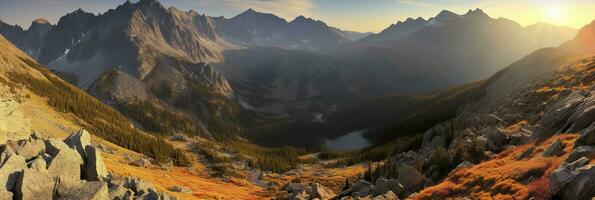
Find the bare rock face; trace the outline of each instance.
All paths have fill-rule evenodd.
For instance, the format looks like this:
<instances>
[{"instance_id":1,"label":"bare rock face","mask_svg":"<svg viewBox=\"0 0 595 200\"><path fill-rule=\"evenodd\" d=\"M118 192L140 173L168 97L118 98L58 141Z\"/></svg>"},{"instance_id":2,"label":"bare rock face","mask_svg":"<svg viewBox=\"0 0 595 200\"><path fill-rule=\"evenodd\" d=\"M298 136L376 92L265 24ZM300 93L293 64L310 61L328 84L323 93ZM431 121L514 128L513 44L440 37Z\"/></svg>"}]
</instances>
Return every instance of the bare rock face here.
<instances>
[{"instance_id":1,"label":"bare rock face","mask_svg":"<svg viewBox=\"0 0 595 200\"><path fill-rule=\"evenodd\" d=\"M59 199L70 200L86 199L91 200L99 200L108 199L109 195L108 194L108 190L107 183L103 182L96 181L92 182L89 182L78 180L74 181L64 181L59 183L56 192Z\"/></svg>"},{"instance_id":2,"label":"bare rock face","mask_svg":"<svg viewBox=\"0 0 595 200\"><path fill-rule=\"evenodd\" d=\"M17 199L24 199L22 200L31 199L53 199L53 190L55 186L54 179L46 173L30 169L25 169L22 173L17 182L15 190L17 191L15 195Z\"/></svg>"}]
</instances>

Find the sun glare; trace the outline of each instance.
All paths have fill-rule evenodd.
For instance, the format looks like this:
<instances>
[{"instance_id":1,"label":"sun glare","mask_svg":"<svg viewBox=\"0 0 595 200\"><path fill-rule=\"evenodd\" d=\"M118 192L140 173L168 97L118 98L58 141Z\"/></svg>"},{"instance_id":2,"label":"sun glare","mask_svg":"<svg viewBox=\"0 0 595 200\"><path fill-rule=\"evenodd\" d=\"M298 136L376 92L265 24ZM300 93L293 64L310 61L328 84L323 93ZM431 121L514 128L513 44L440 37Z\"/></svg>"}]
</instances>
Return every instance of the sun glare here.
<instances>
[{"instance_id":1,"label":"sun glare","mask_svg":"<svg viewBox=\"0 0 595 200\"><path fill-rule=\"evenodd\" d=\"M553 6L545 9L545 13L544 20L555 24L563 24L569 22L567 21L565 9L562 8L564 7L554 6Z\"/></svg>"}]
</instances>

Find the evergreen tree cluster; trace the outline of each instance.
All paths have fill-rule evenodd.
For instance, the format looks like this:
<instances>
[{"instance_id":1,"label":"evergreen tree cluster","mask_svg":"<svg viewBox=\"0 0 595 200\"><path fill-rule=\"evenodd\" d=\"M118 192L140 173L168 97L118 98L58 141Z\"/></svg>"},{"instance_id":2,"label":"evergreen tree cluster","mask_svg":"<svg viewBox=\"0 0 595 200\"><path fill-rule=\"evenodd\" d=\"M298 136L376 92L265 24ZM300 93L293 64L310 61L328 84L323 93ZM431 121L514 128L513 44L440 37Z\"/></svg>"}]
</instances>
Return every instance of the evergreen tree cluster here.
<instances>
[{"instance_id":1,"label":"evergreen tree cluster","mask_svg":"<svg viewBox=\"0 0 595 200\"><path fill-rule=\"evenodd\" d=\"M66 113L71 113L85 121L79 124L90 132L99 137L123 147L155 158L159 162L167 162L172 161L177 165L190 165L187 159L180 150L175 149L158 137L153 137L141 132L133 127L126 117L113 109L105 105L98 100L82 92L75 87L63 81L42 66L31 60L25 58L21 58L22 61L42 73L48 81L31 77L30 75L14 72L8 74L9 79L14 83L23 85L36 94L47 98L48 104L58 111Z\"/></svg>"},{"instance_id":2,"label":"evergreen tree cluster","mask_svg":"<svg viewBox=\"0 0 595 200\"><path fill-rule=\"evenodd\" d=\"M229 143L232 147L248 157L247 159L248 165L252 167L257 168L264 170L269 170L275 172L282 173L295 168L300 161L299 156L304 154L305 150L298 149L291 147L269 148L263 147L244 141L237 140Z\"/></svg>"},{"instance_id":3,"label":"evergreen tree cluster","mask_svg":"<svg viewBox=\"0 0 595 200\"><path fill-rule=\"evenodd\" d=\"M166 134L168 135L176 133L184 133L190 135L197 135L201 134L201 129L197 126L198 122L195 120L191 119L185 115L180 113L176 113L157 106L154 103L147 100L139 100L134 102L118 103L114 106L121 112L127 116L132 118L141 124L145 130L162 134Z\"/></svg>"}]
</instances>

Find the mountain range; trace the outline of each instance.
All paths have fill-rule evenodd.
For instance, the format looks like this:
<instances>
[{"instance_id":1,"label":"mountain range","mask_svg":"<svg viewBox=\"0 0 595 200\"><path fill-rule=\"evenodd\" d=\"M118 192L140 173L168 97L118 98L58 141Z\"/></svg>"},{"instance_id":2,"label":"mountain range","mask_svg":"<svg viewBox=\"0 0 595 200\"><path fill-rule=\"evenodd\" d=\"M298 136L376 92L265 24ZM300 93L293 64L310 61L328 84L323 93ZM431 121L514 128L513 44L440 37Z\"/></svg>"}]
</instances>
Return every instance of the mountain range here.
<instances>
[{"instance_id":1,"label":"mountain range","mask_svg":"<svg viewBox=\"0 0 595 200\"><path fill-rule=\"evenodd\" d=\"M460 15L445 10L427 20L420 18L399 22L376 34L357 34L332 27L321 21L301 16L289 21L271 14L261 13L251 9L231 18L205 16L193 11L181 11L173 7L165 8L158 0L142 0L136 3L127 2L98 16L79 9L62 17L55 26L37 19L28 30L5 24L0 25L0 32L22 50L67 80L107 103L118 108L150 130L172 132L182 131L205 135L226 135L263 120L267 121L271 117L297 119L310 117L313 113L328 112L337 104L352 103L378 96L417 94L484 78L531 51L544 47L559 45L574 35L575 30L542 23L526 27L506 19L493 19L479 9ZM155 123L164 122L156 114L184 122L184 127ZM156 115L143 116L136 110L151 109ZM213 125L223 121L232 121L232 123Z\"/></svg>"},{"instance_id":2,"label":"mountain range","mask_svg":"<svg viewBox=\"0 0 595 200\"><path fill-rule=\"evenodd\" d=\"M195 11L181 11L173 7L165 8L158 0L141 0L136 3L127 2L98 15L79 10L66 14L54 25L43 19L36 19L28 29L0 22L0 199L359 199L539 199L590 200L595 193L595 21L577 30L540 23L524 27L508 19L494 19L478 8L461 15L446 10L429 19L411 18L395 23L379 33L358 33L334 28L321 21L301 16L291 21L250 9L232 18L206 16Z\"/></svg>"}]
</instances>

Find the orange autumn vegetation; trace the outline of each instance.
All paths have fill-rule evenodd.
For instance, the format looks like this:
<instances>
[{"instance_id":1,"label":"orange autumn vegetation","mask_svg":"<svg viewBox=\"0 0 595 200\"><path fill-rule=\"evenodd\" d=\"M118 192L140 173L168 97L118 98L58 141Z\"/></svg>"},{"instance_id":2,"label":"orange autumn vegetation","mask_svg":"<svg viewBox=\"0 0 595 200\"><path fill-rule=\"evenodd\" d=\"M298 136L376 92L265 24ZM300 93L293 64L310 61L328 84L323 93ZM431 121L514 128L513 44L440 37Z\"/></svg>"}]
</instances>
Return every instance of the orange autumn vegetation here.
<instances>
[{"instance_id":1,"label":"orange autumn vegetation","mask_svg":"<svg viewBox=\"0 0 595 200\"><path fill-rule=\"evenodd\" d=\"M444 181L437 185L425 189L413 197L413 199L447 199L461 197L470 197L473 199L526 199L533 197L536 199L548 199L552 196L549 191L549 177L552 171L556 169L567 157L572 150L577 135L573 134L563 134L554 136L547 140L542 142L530 143L503 151L491 160L475 165L469 168L464 168L453 171ZM564 145L564 155L557 157L542 157L541 155L549 145L557 140L561 140ZM532 146L536 147L529 159L516 160L517 156Z\"/></svg>"},{"instance_id":2,"label":"orange autumn vegetation","mask_svg":"<svg viewBox=\"0 0 595 200\"><path fill-rule=\"evenodd\" d=\"M173 167L169 170L164 170L157 168L142 168L129 165L125 160L117 156L108 154L103 154L104 160L109 171L118 176L132 176L137 177L152 184L159 191L165 191L179 199L266 199L267 193L262 188L252 185L248 181L239 179L232 179L228 182L216 179L200 173L201 171L205 171L205 166L195 162L193 168ZM168 188L174 186L183 186L192 189L192 194L185 194L168 192Z\"/></svg>"}]
</instances>

